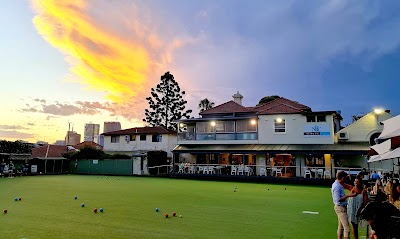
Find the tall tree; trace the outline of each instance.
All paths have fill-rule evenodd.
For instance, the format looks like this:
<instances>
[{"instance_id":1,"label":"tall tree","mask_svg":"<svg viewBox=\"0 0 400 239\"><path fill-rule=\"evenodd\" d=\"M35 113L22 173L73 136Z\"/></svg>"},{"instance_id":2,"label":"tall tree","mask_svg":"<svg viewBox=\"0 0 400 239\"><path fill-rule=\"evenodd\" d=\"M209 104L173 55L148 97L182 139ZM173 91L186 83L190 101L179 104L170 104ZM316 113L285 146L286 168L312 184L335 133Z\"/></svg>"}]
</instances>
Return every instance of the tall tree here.
<instances>
[{"instance_id":1,"label":"tall tree","mask_svg":"<svg viewBox=\"0 0 400 239\"><path fill-rule=\"evenodd\" d=\"M158 84L155 89L151 87L151 96L146 98L149 104L149 109L145 109L145 119L142 120L148 123L153 126L162 126L168 129L175 130L177 129L177 124L173 121L183 118L189 118L189 114L193 111L191 110L185 110L185 105L188 103L183 98L186 92L181 90L176 80L174 80L174 76L167 71L161 78L161 83Z\"/></svg>"},{"instance_id":2,"label":"tall tree","mask_svg":"<svg viewBox=\"0 0 400 239\"><path fill-rule=\"evenodd\" d=\"M212 108L213 106L214 108L215 103L210 101L206 98L205 98L201 100L200 101L198 105L199 110L200 108L200 113L204 111Z\"/></svg>"},{"instance_id":3,"label":"tall tree","mask_svg":"<svg viewBox=\"0 0 400 239\"><path fill-rule=\"evenodd\" d=\"M269 102L274 100L278 98L282 98L281 97L277 95L274 95L270 96L266 96L261 99L258 104L259 105L261 105Z\"/></svg>"}]
</instances>

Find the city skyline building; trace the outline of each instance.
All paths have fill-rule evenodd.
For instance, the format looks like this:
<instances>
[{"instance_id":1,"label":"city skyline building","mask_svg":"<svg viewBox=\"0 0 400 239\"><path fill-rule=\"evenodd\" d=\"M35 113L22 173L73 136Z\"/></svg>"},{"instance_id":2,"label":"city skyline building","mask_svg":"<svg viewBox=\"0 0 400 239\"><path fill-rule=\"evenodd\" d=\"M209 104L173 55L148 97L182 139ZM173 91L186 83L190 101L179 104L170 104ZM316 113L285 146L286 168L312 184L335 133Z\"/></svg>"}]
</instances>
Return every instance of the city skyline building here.
<instances>
[{"instance_id":1,"label":"city skyline building","mask_svg":"<svg viewBox=\"0 0 400 239\"><path fill-rule=\"evenodd\" d=\"M84 141L89 142L93 142L98 143L99 141L100 128L100 124L87 123L86 125L85 123L84 134Z\"/></svg>"}]
</instances>

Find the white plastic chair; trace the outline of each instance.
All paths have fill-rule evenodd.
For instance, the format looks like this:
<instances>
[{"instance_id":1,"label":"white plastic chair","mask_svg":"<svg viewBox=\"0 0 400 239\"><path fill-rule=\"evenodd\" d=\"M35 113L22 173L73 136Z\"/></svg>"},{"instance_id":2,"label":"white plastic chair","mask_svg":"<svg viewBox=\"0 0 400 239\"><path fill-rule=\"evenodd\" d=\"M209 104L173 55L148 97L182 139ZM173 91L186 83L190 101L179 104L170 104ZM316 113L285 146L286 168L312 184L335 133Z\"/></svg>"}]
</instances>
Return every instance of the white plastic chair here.
<instances>
[{"instance_id":1,"label":"white plastic chair","mask_svg":"<svg viewBox=\"0 0 400 239\"><path fill-rule=\"evenodd\" d=\"M259 173L260 171L259 175L262 176L267 176L267 172L266 168L260 168Z\"/></svg>"},{"instance_id":2,"label":"white plastic chair","mask_svg":"<svg viewBox=\"0 0 400 239\"><path fill-rule=\"evenodd\" d=\"M245 165L244 172L247 176L250 176L252 173L252 169L250 167L246 166Z\"/></svg>"},{"instance_id":3,"label":"white plastic chair","mask_svg":"<svg viewBox=\"0 0 400 239\"><path fill-rule=\"evenodd\" d=\"M237 175L237 170L236 166L233 166L232 164L231 169L231 175Z\"/></svg>"},{"instance_id":4,"label":"white plastic chair","mask_svg":"<svg viewBox=\"0 0 400 239\"><path fill-rule=\"evenodd\" d=\"M185 166L181 165L179 167L178 173L184 173L184 167Z\"/></svg>"},{"instance_id":5,"label":"white plastic chair","mask_svg":"<svg viewBox=\"0 0 400 239\"><path fill-rule=\"evenodd\" d=\"M312 177L311 170L307 168L305 168L304 171L304 178L308 177L307 176L308 174L311 179Z\"/></svg>"},{"instance_id":6,"label":"white plastic chair","mask_svg":"<svg viewBox=\"0 0 400 239\"><path fill-rule=\"evenodd\" d=\"M321 167L321 169L316 169L316 177L318 177L322 178L323 176L324 171Z\"/></svg>"},{"instance_id":7,"label":"white plastic chair","mask_svg":"<svg viewBox=\"0 0 400 239\"><path fill-rule=\"evenodd\" d=\"M239 166L237 174L240 175L244 175L244 167L243 166Z\"/></svg>"},{"instance_id":8,"label":"white plastic chair","mask_svg":"<svg viewBox=\"0 0 400 239\"><path fill-rule=\"evenodd\" d=\"M189 169L189 173L191 174L195 174L196 172L196 167L194 166L190 166Z\"/></svg>"},{"instance_id":9,"label":"white plastic chair","mask_svg":"<svg viewBox=\"0 0 400 239\"><path fill-rule=\"evenodd\" d=\"M273 175L275 172L275 175L277 178L279 173L281 177L282 175L282 168L277 169L279 168L272 168L273 172Z\"/></svg>"},{"instance_id":10,"label":"white plastic chair","mask_svg":"<svg viewBox=\"0 0 400 239\"><path fill-rule=\"evenodd\" d=\"M323 178L327 179L325 178L329 176L330 180L331 178L331 170L325 170L323 174Z\"/></svg>"},{"instance_id":11,"label":"white plastic chair","mask_svg":"<svg viewBox=\"0 0 400 239\"><path fill-rule=\"evenodd\" d=\"M208 166L208 173L210 174L214 174L214 166Z\"/></svg>"},{"instance_id":12,"label":"white plastic chair","mask_svg":"<svg viewBox=\"0 0 400 239\"><path fill-rule=\"evenodd\" d=\"M204 173L203 169L204 171L204 167L203 166L199 166L198 169L198 171L196 172L200 173Z\"/></svg>"},{"instance_id":13,"label":"white plastic chair","mask_svg":"<svg viewBox=\"0 0 400 239\"><path fill-rule=\"evenodd\" d=\"M209 172L209 167L208 166L204 166L203 169L203 174L208 174Z\"/></svg>"}]
</instances>

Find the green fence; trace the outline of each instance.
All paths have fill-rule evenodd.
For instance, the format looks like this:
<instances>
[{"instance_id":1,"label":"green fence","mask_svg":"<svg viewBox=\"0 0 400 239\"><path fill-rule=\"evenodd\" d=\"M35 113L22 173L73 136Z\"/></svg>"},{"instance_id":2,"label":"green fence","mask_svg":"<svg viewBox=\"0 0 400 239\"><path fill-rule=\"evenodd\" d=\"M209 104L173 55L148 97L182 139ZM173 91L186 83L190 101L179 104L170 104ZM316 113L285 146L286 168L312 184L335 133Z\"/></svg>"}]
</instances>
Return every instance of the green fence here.
<instances>
[{"instance_id":1,"label":"green fence","mask_svg":"<svg viewBox=\"0 0 400 239\"><path fill-rule=\"evenodd\" d=\"M101 160L85 159L81 160L71 160L70 165L71 171L72 173L89 174L98 174L119 175L132 175L133 163L132 159L105 159Z\"/></svg>"}]
</instances>

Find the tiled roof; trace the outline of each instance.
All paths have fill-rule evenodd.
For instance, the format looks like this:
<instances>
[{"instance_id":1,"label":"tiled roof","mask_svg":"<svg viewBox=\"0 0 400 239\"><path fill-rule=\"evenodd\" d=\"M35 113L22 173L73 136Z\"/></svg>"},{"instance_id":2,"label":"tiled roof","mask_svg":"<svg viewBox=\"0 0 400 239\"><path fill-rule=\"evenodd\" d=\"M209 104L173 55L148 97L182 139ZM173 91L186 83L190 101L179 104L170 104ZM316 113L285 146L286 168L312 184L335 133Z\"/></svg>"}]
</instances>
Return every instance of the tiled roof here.
<instances>
[{"instance_id":1,"label":"tiled roof","mask_svg":"<svg viewBox=\"0 0 400 239\"><path fill-rule=\"evenodd\" d=\"M74 148L79 150L84 147L90 147L103 150L103 146L100 145L94 142L89 141L85 141L83 142L82 142L78 144L73 146Z\"/></svg>"},{"instance_id":2,"label":"tiled roof","mask_svg":"<svg viewBox=\"0 0 400 239\"><path fill-rule=\"evenodd\" d=\"M296 113L307 112L311 111L311 108L307 106L291 100L282 97L256 107L255 107L254 111L255 110L260 114L278 114L283 113L285 114L290 113Z\"/></svg>"},{"instance_id":3,"label":"tiled roof","mask_svg":"<svg viewBox=\"0 0 400 239\"><path fill-rule=\"evenodd\" d=\"M260 115L277 114L282 114L299 113L304 112L304 110L298 109L286 104L279 104L275 105L270 105L270 107L264 107L258 110L258 114Z\"/></svg>"},{"instance_id":4,"label":"tiled roof","mask_svg":"<svg viewBox=\"0 0 400 239\"><path fill-rule=\"evenodd\" d=\"M229 113L248 113L252 112L252 111L245 107L233 101L230 101L214 107L208 110L206 110L200 113L200 115L212 114Z\"/></svg>"},{"instance_id":5,"label":"tiled roof","mask_svg":"<svg viewBox=\"0 0 400 239\"><path fill-rule=\"evenodd\" d=\"M155 126L157 127L138 127L122 130L104 133L101 135L109 136L118 135L122 135L141 134L176 134L176 131L165 129L167 128Z\"/></svg>"},{"instance_id":6,"label":"tiled roof","mask_svg":"<svg viewBox=\"0 0 400 239\"><path fill-rule=\"evenodd\" d=\"M53 145L45 145L43 146L42 146L35 148L32 149L32 158L61 158L63 157L62 154L67 152L67 146Z\"/></svg>"}]
</instances>

